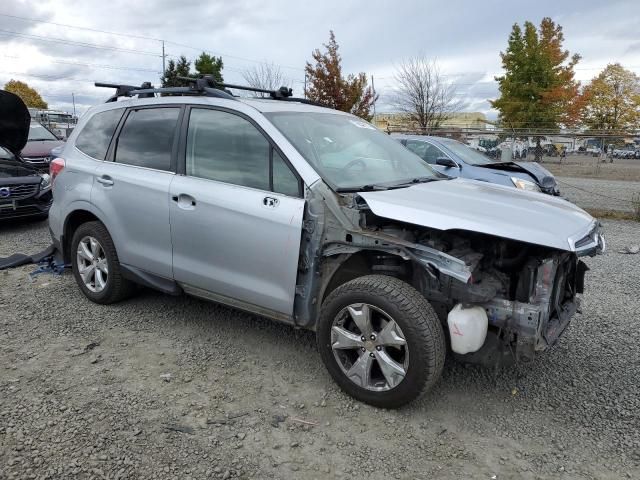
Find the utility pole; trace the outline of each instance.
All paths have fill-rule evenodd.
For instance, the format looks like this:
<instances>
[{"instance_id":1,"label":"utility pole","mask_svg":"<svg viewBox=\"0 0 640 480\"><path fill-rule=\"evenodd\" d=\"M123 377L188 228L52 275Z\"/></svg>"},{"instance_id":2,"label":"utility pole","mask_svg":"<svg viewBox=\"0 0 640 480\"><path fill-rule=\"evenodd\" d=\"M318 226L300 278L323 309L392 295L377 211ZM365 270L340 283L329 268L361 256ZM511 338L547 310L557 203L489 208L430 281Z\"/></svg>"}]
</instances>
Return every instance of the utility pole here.
<instances>
[{"instance_id":1,"label":"utility pole","mask_svg":"<svg viewBox=\"0 0 640 480\"><path fill-rule=\"evenodd\" d=\"M374 82L374 77L375 76L371 75L372 88L373 92L373 114L375 120L376 112L376 94Z\"/></svg>"},{"instance_id":2,"label":"utility pole","mask_svg":"<svg viewBox=\"0 0 640 480\"><path fill-rule=\"evenodd\" d=\"M166 67L165 62L166 58L165 49L165 41L163 40L161 40L162 46L162 62L163 78L164 78L166 71Z\"/></svg>"},{"instance_id":3,"label":"utility pole","mask_svg":"<svg viewBox=\"0 0 640 480\"><path fill-rule=\"evenodd\" d=\"M73 114L74 118L76 116L75 99L74 93L72 91L72 96L73 110Z\"/></svg>"},{"instance_id":4,"label":"utility pole","mask_svg":"<svg viewBox=\"0 0 640 480\"><path fill-rule=\"evenodd\" d=\"M307 96L307 74L305 71L304 84L304 97L306 100Z\"/></svg>"}]
</instances>

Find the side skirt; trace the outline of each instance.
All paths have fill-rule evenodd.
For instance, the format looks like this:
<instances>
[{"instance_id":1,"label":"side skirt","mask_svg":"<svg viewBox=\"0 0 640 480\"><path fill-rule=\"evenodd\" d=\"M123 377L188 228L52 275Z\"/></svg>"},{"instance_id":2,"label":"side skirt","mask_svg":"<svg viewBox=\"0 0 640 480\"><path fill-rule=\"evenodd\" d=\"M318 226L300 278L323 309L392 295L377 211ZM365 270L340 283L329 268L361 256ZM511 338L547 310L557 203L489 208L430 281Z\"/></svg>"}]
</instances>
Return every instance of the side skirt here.
<instances>
[{"instance_id":1,"label":"side skirt","mask_svg":"<svg viewBox=\"0 0 640 480\"><path fill-rule=\"evenodd\" d=\"M185 293L192 296L222 304L231 307L288 324L294 325L294 321L291 315L288 315L233 298L229 297L196 287L185 284L180 284Z\"/></svg>"}]
</instances>

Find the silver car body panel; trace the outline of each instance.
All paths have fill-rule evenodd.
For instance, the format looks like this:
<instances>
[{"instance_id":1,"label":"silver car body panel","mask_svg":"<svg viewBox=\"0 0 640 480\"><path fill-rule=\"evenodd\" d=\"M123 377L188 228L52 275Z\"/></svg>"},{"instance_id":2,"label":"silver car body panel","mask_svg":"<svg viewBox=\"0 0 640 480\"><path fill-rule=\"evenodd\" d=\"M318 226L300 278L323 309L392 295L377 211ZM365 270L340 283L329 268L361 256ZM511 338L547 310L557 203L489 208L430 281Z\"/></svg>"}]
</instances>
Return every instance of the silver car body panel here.
<instances>
[{"instance_id":1,"label":"silver car body panel","mask_svg":"<svg viewBox=\"0 0 640 480\"><path fill-rule=\"evenodd\" d=\"M101 162L95 171L95 177L91 197L91 203L99 207L102 213L103 222L113 239L121 263L137 267L147 272L167 278L172 277L172 248L169 224L169 187L175 173L110 162Z\"/></svg>"},{"instance_id":2,"label":"silver car body panel","mask_svg":"<svg viewBox=\"0 0 640 480\"><path fill-rule=\"evenodd\" d=\"M407 188L359 193L373 213L381 217L440 230L463 230L482 233L568 251L575 251L575 241L587 235L595 227L595 220L587 213L578 207L560 198L533 192L526 192L503 186L465 179L453 179L420 184Z\"/></svg>"},{"instance_id":3,"label":"silver car body panel","mask_svg":"<svg viewBox=\"0 0 640 480\"><path fill-rule=\"evenodd\" d=\"M304 200L270 192L203 179L183 176L176 176L170 187L170 195L180 200L170 202L171 235L173 246L173 279L182 284L215 293L221 296L290 316L293 309L304 205ZM190 198L187 202L182 202L181 197ZM195 206L191 205L191 198L195 202Z\"/></svg>"}]
</instances>

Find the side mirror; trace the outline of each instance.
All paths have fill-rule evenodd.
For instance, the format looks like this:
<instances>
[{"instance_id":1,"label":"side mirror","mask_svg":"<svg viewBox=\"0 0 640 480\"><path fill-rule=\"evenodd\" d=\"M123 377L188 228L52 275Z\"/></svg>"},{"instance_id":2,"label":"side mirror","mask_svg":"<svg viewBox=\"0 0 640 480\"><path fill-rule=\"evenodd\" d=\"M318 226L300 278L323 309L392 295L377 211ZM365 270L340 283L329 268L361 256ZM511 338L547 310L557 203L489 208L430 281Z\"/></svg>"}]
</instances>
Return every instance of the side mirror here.
<instances>
[{"instance_id":1,"label":"side mirror","mask_svg":"<svg viewBox=\"0 0 640 480\"><path fill-rule=\"evenodd\" d=\"M436 160L436 164L442 166L449 168L457 168L458 166L454 161L449 158L445 157L438 157Z\"/></svg>"}]
</instances>

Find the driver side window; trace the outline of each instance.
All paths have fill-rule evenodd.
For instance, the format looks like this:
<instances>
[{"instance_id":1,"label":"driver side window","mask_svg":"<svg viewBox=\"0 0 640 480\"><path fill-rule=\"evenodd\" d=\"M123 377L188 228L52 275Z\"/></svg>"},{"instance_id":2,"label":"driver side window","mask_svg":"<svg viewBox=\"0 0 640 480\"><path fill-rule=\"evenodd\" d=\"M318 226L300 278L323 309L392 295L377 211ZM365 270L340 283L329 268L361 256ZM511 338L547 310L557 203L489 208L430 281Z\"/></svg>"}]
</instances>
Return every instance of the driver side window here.
<instances>
[{"instance_id":1,"label":"driver side window","mask_svg":"<svg viewBox=\"0 0 640 480\"><path fill-rule=\"evenodd\" d=\"M438 148L431 144L425 141L408 140L406 145L408 149L415 153L423 159L427 163L435 165L438 157L447 157L447 155Z\"/></svg>"}]
</instances>

